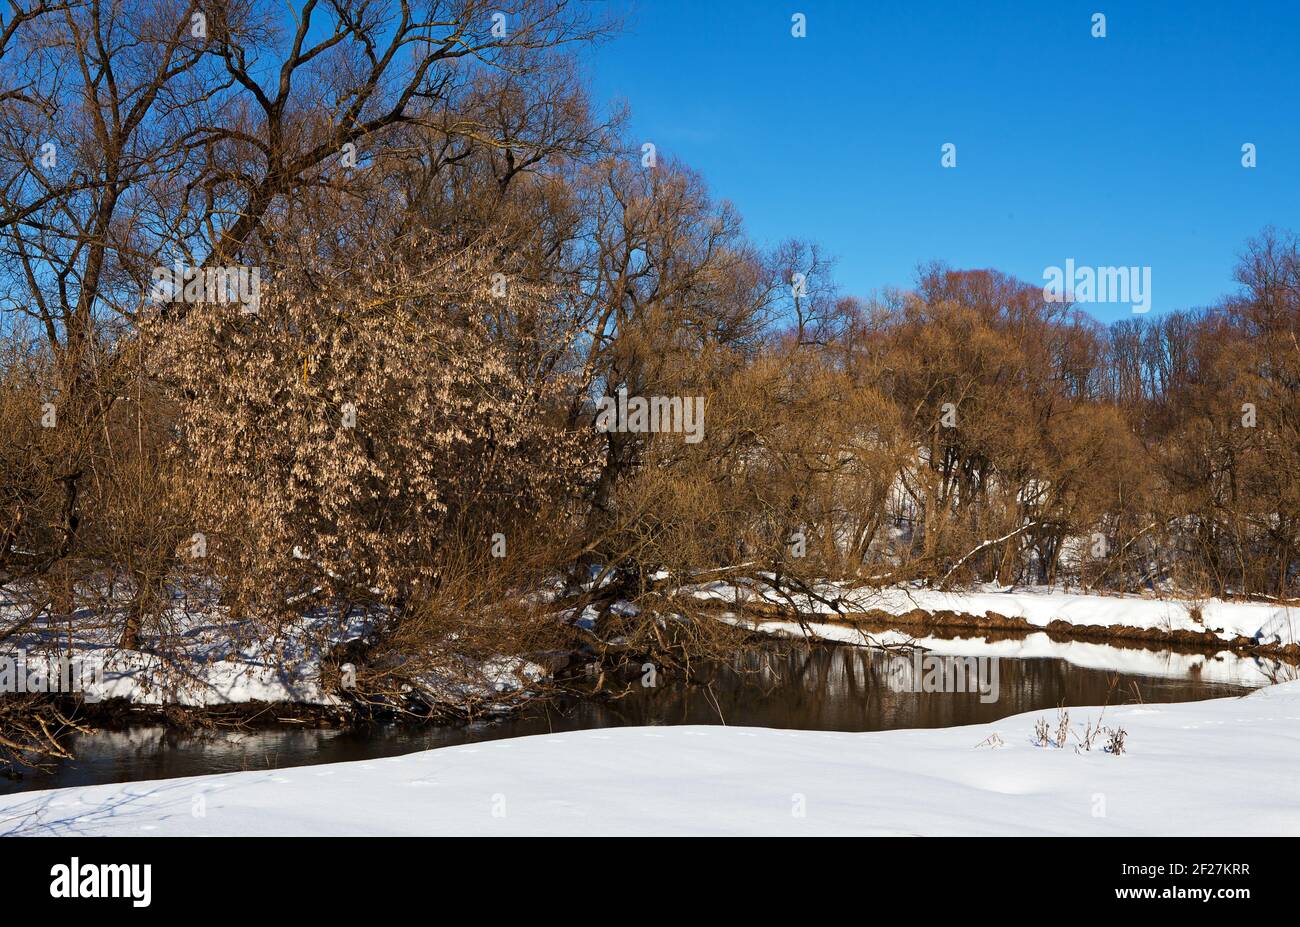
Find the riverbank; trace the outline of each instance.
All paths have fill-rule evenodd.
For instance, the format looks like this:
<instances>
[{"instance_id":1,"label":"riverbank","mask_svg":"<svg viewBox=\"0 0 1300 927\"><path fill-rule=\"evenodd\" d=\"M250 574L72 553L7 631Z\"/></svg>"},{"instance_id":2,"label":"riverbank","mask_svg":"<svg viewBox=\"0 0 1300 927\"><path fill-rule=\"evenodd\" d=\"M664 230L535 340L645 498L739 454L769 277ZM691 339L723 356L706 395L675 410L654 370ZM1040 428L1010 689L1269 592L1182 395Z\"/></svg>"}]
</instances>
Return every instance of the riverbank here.
<instances>
[{"instance_id":1,"label":"riverbank","mask_svg":"<svg viewBox=\"0 0 1300 927\"><path fill-rule=\"evenodd\" d=\"M897 643L911 639L940 652L971 653L970 646L1001 656L1059 656L1083 666L1115 665L1119 648L1131 644L1157 652L1132 664L1135 671L1159 673L1166 663L1174 675L1203 665L1217 678L1263 685L1291 677L1274 670L1292 670L1300 660L1300 608L1284 604L1072 593L1059 589L978 587L949 593L908 584L867 590L836 583L821 583L809 593L779 593L758 577L677 587L667 599L684 598L715 611L720 619L766 631L783 629L773 621L796 610L805 620L786 629L845 644ZM244 630L216 609L191 611L177 606L167 641L149 640L151 651L122 651L110 629L37 623L0 646L0 657L34 666L72 647L86 700L174 715L177 710L198 714L214 710L248 718L279 707L303 720L346 713L349 705L321 676L327 656L366 634L369 620L319 608L286 627L276 641L243 641ZM518 656L500 655L471 664L463 662L420 680L422 690L451 704L471 698L481 711L505 707L548 679L552 668ZM579 616L574 609L558 612L554 620L590 628L598 610L589 605ZM989 649L985 644L1014 634L1029 644ZM943 640L955 637L965 649L945 648ZM610 608L636 610L631 603L615 602ZM1071 641L1096 643L1101 647L1067 646Z\"/></svg>"},{"instance_id":2,"label":"riverbank","mask_svg":"<svg viewBox=\"0 0 1300 927\"><path fill-rule=\"evenodd\" d=\"M1284 603L1069 592L1053 587L1000 587L984 584L970 589L947 592L916 585L901 585L878 588L857 588L841 583L821 583L808 593L782 593L758 579L738 583L719 581L686 587L679 592L697 601L742 609L753 616L788 617L791 609L811 619L829 623L882 622L923 632L947 629L991 631L1047 631L1060 638L1087 641L1123 641L1220 647L1243 653L1300 658L1300 606Z\"/></svg>"},{"instance_id":3,"label":"riverbank","mask_svg":"<svg viewBox=\"0 0 1300 927\"><path fill-rule=\"evenodd\" d=\"M741 834L1300 835L1300 683L1287 683L1229 700L1106 708L1103 724L1126 730L1124 754L1076 750L1073 738L1064 749L1033 745L1035 722L1044 717L1055 730L1057 715L1038 710L974 726L855 734L698 726L607 729L528 737L420 752L379 760L23 793L0 797L0 833L18 835ZM1078 732L1101 717L1101 707L1069 709L1070 724Z\"/></svg>"}]
</instances>

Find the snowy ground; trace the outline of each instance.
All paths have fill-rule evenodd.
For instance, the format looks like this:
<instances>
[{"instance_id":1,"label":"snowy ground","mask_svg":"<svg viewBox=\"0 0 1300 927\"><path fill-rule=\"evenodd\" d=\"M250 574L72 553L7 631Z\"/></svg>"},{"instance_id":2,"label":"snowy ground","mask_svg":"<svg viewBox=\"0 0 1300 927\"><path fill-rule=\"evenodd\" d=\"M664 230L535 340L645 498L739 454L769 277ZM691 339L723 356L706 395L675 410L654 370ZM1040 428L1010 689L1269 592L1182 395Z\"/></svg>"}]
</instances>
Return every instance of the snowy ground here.
<instances>
[{"instance_id":1,"label":"snowy ground","mask_svg":"<svg viewBox=\"0 0 1300 927\"><path fill-rule=\"evenodd\" d=\"M329 706L342 703L320 683L322 657L335 645L359 638L367 632L371 618L361 615L341 616L332 609L312 609L293 622L286 622L278 636L269 640L246 640L248 628L229 618L220 606L187 607L179 601L166 616L167 638L152 635L143 641L148 650L124 651L116 646L121 627L80 622L71 633L76 688L91 702L120 698L139 705L177 705L197 708L259 701ZM465 662L421 679L426 692L454 699L464 694L478 697L520 691L546 674L539 665L505 655L472 665ZM68 626L42 620L0 643L0 658L21 664L26 673L56 679L53 660L68 652ZM12 603L0 600L0 626L14 623ZM0 692L13 691L12 684L0 671Z\"/></svg>"},{"instance_id":2,"label":"snowy ground","mask_svg":"<svg viewBox=\"0 0 1300 927\"><path fill-rule=\"evenodd\" d=\"M1128 751L1122 756L1033 746L1034 720L1055 715L1034 712L972 727L849 734L718 727L627 728L576 732L446 748L382 760L23 793L0 797L0 833L31 835L734 834L1299 835L1300 831L1300 683L1287 683L1238 699L1106 709L1105 723L1126 728ZM1069 710L1076 729L1101 712L1095 708ZM997 733L1004 746L980 746Z\"/></svg>"},{"instance_id":3,"label":"snowy ground","mask_svg":"<svg viewBox=\"0 0 1300 927\"><path fill-rule=\"evenodd\" d=\"M286 624L277 638L269 640L249 640L247 627L229 618L225 609L211 601L178 599L164 617L167 635L151 634L144 639L145 651L123 651L117 647L122 618L100 623L88 612L79 612L70 629L67 623L42 617L0 643L0 656L16 660L21 654L28 672L42 672L56 656L71 652L81 689L89 700L123 698L142 705L211 706L235 702L266 701L329 704L336 702L319 684L320 657L329 647L361 636L368 626L368 618L354 615L345 619L329 609L306 610L298 621ZM19 606L10 600L0 600L0 627L18 624Z\"/></svg>"}]
</instances>

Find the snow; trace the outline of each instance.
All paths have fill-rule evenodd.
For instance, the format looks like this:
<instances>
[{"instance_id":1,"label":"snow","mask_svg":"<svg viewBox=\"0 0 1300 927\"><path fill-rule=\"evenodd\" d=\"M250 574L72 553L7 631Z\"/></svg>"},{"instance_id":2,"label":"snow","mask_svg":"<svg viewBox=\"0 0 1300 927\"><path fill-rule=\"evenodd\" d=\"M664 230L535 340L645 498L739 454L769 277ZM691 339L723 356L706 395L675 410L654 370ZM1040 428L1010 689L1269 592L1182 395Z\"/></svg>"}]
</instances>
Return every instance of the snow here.
<instances>
[{"instance_id":1,"label":"snow","mask_svg":"<svg viewBox=\"0 0 1300 927\"><path fill-rule=\"evenodd\" d=\"M1126 728L1128 751L1122 755L1033 746L1034 721L1055 713L1032 712L972 727L849 733L692 726L593 730L452 747L379 760L23 793L0 797L0 833L35 835L113 835L730 834L1297 835L1300 823L1300 681L1259 690L1241 699L1106 708L1104 724ZM1102 708L1074 708L1069 716L1077 729L1100 716ZM996 733L1005 745L981 747Z\"/></svg>"},{"instance_id":2,"label":"snow","mask_svg":"<svg viewBox=\"0 0 1300 927\"><path fill-rule=\"evenodd\" d=\"M826 583L813 590L826 600L840 600L842 611L849 613L879 612L897 617L918 609L932 614L945 611L982 617L996 615L1025 621L1036 627L1045 627L1057 620L1076 626L1124 627L1144 630L1208 632L1226 641L1245 636L1263 644L1300 644L1300 607L1257 602L1074 593L1051 587L1005 588L985 584L968 591L947 592L916 586L896 586L881 588L853 588L844 584ZM722 580L688 587L681 591L701 600L713 600L733 604L760 602L785 606L787 600L763 582L750 581L740 586ZM825 602L793 596L801 612L812 615L835 613Z\"/></svg>"},{"instance_id":3,"label":"snow","mask_svg":"<svg viewBox=\"0 0 1300 927\"><path fill-rule=\"evenodd\" d=\"M121 698L137 705L175 705L194 707L263 702L327 706L344 704L320 683L321 658L334 646L362 637L369 629L374 616L357 614L342 616L332 609L311 609L283 627L272 640L246 640L247 628L239 621L229 619L220 606L186 607L179 602L167 613L167 639L154 635L143 641L150 650L126 651L116 648L117 630L108 625L81 624L72 633L72 663L87 702ZM541 666L516 656L501 655L477 662L461 661L441 674L429 673L416 678L426 693L452 698L521 692L547 674ZM40 621L0 643L0 658L23 659L29 668L52 664L55 654L68 652L68 627L57 622ZM13 605L0 601L0 621L8 617Z\"/></svg>"},{"instance_id":4,"label":"snow","mask_svg":"<svg viewBox=\"0 0 1300 927\"><path fill-rule=\"evenodd\" d=\"M187 614L179 611L172 618L171 636L159 653L119 650L107 628L81 627L75 631L71 653L85 685L84 692L88 701L123 698L140 705L172 704L195 707L255 701L332 705L338 701L322 689L319 679L320 656L327 647L358 637L365 632L366 621L354 618L343 624L332 615L309 614L283 632L278 640L239 642L244 630L239 623L224 620L219 608ZM26 653L29 665L35 663L39 654L48 661L52 647L67 653L67 629L37 625L27 632L4 641L0 654ZM157 638L145 642L154 648L159 644Z\"/></svg>"}]
</instances>

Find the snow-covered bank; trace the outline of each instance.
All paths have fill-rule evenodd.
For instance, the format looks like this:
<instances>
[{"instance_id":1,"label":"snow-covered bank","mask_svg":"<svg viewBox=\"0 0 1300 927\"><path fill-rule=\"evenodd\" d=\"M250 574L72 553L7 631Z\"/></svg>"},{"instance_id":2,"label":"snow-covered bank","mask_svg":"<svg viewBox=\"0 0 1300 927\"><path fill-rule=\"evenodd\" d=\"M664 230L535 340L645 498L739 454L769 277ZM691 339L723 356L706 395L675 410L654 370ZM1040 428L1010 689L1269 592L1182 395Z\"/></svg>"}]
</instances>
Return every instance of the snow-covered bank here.
<instances>
[{"instance_id":1,"label":"snow-covered bank","mask_svg":"<svg viewBox=\"0 0 1300 927\"><path fill-rule=\"evenodd\" d=\"M681 589L696 599L742 605L794 606L806 615L831 615L837 612L828 602L836 602L842 614L902 617L922 613L932 616L955 615L1005 619L1044 629L1057 623L1076 628L1122 629L1203 636L1231 642L1243 638L1260 645L1300 645L1300 607L1268 603L1072 593L1048 587L1004 588L985 585L969 590L946 592L918 586L903 585L881 588L853 588L842 584L826 583L813 590L817 595L785 597L761 581L747 581L739 585L722 580Z\"/></svg>"},{"instance_id":2,"label":"snow-covered bank","mask_svg":"<svg viewBox=\"0 0 1300 927\"><path fill-rule=\"evenodd\" d=\"M1232 700L1107 708L1106 723L1126 728L1128 752L1122 755L1036 747L1030 742L1038 711L979 726L855 734L697 726L592 730L452 747L381 760L25 793L0 797L0 833L33 835L692 834L859 834L1300 835L1300 683L1288 683ZM1094 708L1069 711L1077 728L1101 712ZM997 733L1005 746L978 746Z\"/></svg>"},{"instance_id":3,"label":"snow-covered bank","mask_svg":"<svg viewBox=\"0 0 1300 927\"><path fill-rule=\"evenodd\" d=\"M212 601L178 599L165 615L166 637L154 632L143 637L141 650L123 650L118 645L122 619L115 612L108 621L80 612L71 622L43 616L31 622L21 622L22 610L16 601L0 600L0 622L26 628L0 641L0 658L23 658L30 672L61 655L69 655L87 701L125 699L136 705L206 707L259 701L327 705L339 703L320 683L319 670L322 657L331 647L359 638L370 627L367 616L342 616L328 609L306 610L296 622L287 622L276 639L262 640L250 636L247 625L228 616L226 609Z\"/></svg>"},{"instance_id":4,"label":"snow-covered bank","mask_svg":"<svg viewBox=\"0 0 1300 927\"><path fill-rule=\"evenodd\" d=\"M365 615L342 616L330 609L313 609L285 625L275 639L250 639L248 626L229 618L222 607L209 604L192 610L178 605L168 613L168 638L151 635L144 640L146 650L124 650L117 646L118 630L110 625L83 624L70 632L65 624L43 619L0 643L0 659L44 680L57 679L55 659L70 653L77 691L91 703L121 698L134 705L204 708L259 702L334 707L345 703L321 681L322 661L331 649L364 636L372 621ZM445 672L428 672L418 679L427 694L454 699L520 692L546 675L544 668L519 657L504 655L476 662L448 662ZM0 600L0 621L14 621L12 604ZM0 663L0 693L15 691L5 680ZM29 687L18 691L47 691Z\"/></svg>"}]
</instances>

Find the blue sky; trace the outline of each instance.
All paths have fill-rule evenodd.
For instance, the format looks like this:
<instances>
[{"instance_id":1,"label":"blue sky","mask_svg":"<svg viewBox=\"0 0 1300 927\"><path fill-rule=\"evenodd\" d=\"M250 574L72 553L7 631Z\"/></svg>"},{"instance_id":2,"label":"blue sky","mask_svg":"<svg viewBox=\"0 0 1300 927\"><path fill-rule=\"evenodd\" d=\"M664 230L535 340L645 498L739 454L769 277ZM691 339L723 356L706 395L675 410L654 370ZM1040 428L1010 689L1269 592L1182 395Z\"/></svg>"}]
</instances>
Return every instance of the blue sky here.
<instances>
[{"instance_id":1,"label":"blue sky","mask_svg":"<svg viewBox=\"0 0 1300 927\"><path fill-rule=\"evenodd\" d=\"M610 0L632 14L628 29L592 54L593 90L600 101L623 97L631 104L633 134L701 170L716 195L736 203L756 241L769 245L789 236L816 240L838 259L836 278L845 293L866 294L882 286L911 284L917 263L940 258L959 268L994 267L1039 284L1049 264L1151 266L1153 312L1207 305L1232 288L1231 268L1245 240L1269 223L1300 231L1300 1L1245 2L902 2ZM1087 306L1103 322L1129 315L1127 305ZM957 168L940 167L940 146L957 144ZM1257 145L1258 167L1241 167L1241 145ZM807 38L791 37L791 14L807 16ZM1091 37L1092 13L1106 13L1107 37Z\"/></svg>"}]
</instances>

